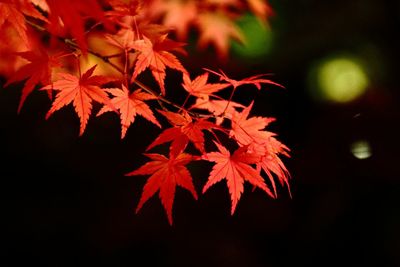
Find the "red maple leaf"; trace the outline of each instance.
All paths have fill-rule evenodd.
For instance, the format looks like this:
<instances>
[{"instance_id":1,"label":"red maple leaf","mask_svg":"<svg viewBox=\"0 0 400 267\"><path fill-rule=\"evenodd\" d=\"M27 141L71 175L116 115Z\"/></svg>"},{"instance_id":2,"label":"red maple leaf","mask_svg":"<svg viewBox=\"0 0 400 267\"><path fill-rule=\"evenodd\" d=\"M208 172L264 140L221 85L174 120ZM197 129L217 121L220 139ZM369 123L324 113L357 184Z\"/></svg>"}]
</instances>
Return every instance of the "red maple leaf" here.
<instances>
[{"instance_id":1,"label":"red maple leaf","mask_svg":"<svg viewBox=\"0 0 400 267\"><path fill-rule=\"evenodd\" d=\"M204 74L198 76L193 80L191 80L189 75L183 75L183 81L184 83L182 85L185 90L192 95L198 97L205 97L217 92L231 85L228 83L207 83L208 77L208 73L204 73Z\"/></svg>"},{"instance_id":2,"label":"red maple leaf","mask_svg":"<svg viewBox=\"0 0 400 267\"><path fill-rule=\"evenodd\" d=\"M244 189L244 181L247 181L256 187L259 187L269 195L274 198L274 195L267 186L257 170L256 170L249 164L259 163L260 157L254 154L247 153L247 147L241 147L234 152L233 155L223 146L215 142L219 152L211 152L203 156L203 159L217 163L213 167L207 182L203 189L203 194L213 185L223 179L227 179L227 184L231 198L232 205L231 214L233 214Z\"/></svg>"},{"instance_id":3,"label":"red maple leaf","mask_svg":"<svg viewBox=\"0 0 400 267\"><path fill-rule=\"evenodd\" d=\"M281 185L286 184L290 194L289 179L289 174L287 170L279 156L281 154L289 157L289 149L279 141L274 138L275 133L263 130L269 123L274 122L275 118L255 117L248 118L251 109L253 105L253 101L249 106L244 109L241 113L236 112L232 118L232 128L230 133L241 146L247 146L249 151L261 157L257 164L257 169L259 170L263 169L268 176L273 188L274 194L277 195L276 185L272 174L275 174L278 178Z\"/></svg>"},{"instance_id":4,"label":"red maple leaf","mask_svg":"<svg viewBox=\"0 0 400 267\"><path fill-rule=\"evenodd\" d=\"M142 116L154 124L161 128L161 126L158 122L153 113L149 107L144 101L157 99L157 97L153 95L144 92L140 90L135 90L134 92L130 93L128 89L123 84L121 89L117 88L111 89L103 89L115 97L111 98L111 102L115 108L119 110L120 114L121 126L121 138L122 140L125 136L128 128L134 121L137 114ZM114 111L109 105L104 105L102 109L98 112L97 116L109 111Z\"/></svg>"},{"instance_id":5,"label":"red maple leaf","mask_svg":"<svg viewBox=\"0 0 400 267\"><path fill-rule=\"evenodd\" d=\"M48 20L40 14L29 1L23 0L24 1L18 0L0 0L0 29L7 21L11 27L14 28L25 44L29 45L28 37L26 33L27 29L24 14L44 21Z\"/></svg>"},{"instance_id":6,"label":"red maple leaf","mask_svg":"<svg viewBox=\"0 0 400 267\"><path fill-rule=\"evenodd\" d=\"M163 24L168 27L175 30L177 38L180 40L184 40L187 38L187 34L190 26L196 19L198 15L199 11L195 2L193 1L172 1L174 2L169 2L163 5L163 10L160 10L164 13L163 20Z\"/></svg>"},{"instance_id":7,"label":"red maple leaf","mask_svg":"<svg viewBox=\"0 0 400 267\"><path fill-rule=\"evenodd\" d=\"M105 16L110 18L110 20L117 24L123 24L123 18L129 16L134 16L138 15L141 6L140 5L139 0L123 1L125 0L107 0L108 3L112 9L105 12Z\"/></svg>"},{"instance_id":8,"label":"red maple leaf","mask_svg":"<svg viewBox=\"0 0 400 267\"><path fill-rule=\"evenodd\" d=\"M88 120L91 114L92 106L92 99L100 103L109 105L114 111L115 109L106 92L99 87L101 85L114 80L114 79L103 76L92 76L93 73L97 65L95 65L85 72L80 78L67 73L58 73L61 79L55 82L50 87L50 85L43 87L42 90L48 90L52 89L59 91L56 96L51 108L46 115L46 119L56 111L69 104L72 103L76 112L80 119L80 136L84 133Z\"/></svg>"},{"instance_id":9,"label":"red maple leaf","mask_svg":"<svg viewBox=\"0 0 400 267\"><path fill-rule=\"evenodd\" d=\"M220 58L226 58L228 53L230 39L233 38L241 42L244 42L244 37L239 28L227 15L221 12L215 13L208 12L206 13L200 14L197 20L197 26L199 29L200 34L198 42L198 46L201 48L205 48L208 44L213 44Z\"/></svg>"},{"instance_id":10,"label":"red maple leaf","mask_svg":"<svg viewBox=\"0 0 400 267\"><path fill-rule=\"evenodd\" d=\"M244 108L244 106L238 103L232 101L222 100L213 100L208 97L208 96L204 96L206 97L197 98L196 102L192 107L191 105L190 109L204 109L209 111L215 115L216 119L216 124L219 125L222 123L225 118L231 119L233 115L236 111L236 108Z\"/></svg>"},{"instance_id":11,"label":"red maple leaf","mask_svg":"<svg viewBox=\"0 0 400 267\"><path fill-rule=\"evenodd\" d=\"M287 169L282 161L279 157L279 155L283 155L287 157L290 157L289 153L290 149L279 141L274 137L275 133L268 132L270 135L267 142L262 145L257 144L253 143L248 148L261 157L260 161L257 164L257 168L260 172L261 168L267 175L270 181L274 191L275 196L277 196L277 191L275 183L273 173L278 179L282 187L285 183L291 196L290 186L289 181L290 175Z\"/></svg>"},{"instance_id":12,"label":"red maple leaf","mask_svg":"<svg viewBox=\"0 0 400 267\"><path fill-rule=\"evenodd\" d=\"M164 82L166 74L165 72L166 66L176 70L180 71L185 74L187 73L186 69L182 66L180 62L172 53L167 52L173 50L178 51L182 51L183 43L175 42L167 38L167 35L164 35L157 39L153 45L152 41L145 36L143 36L143 39L136 42L133 48L140 52L137 59L132 77L132 83L138 75L146 69L150 68L153 76L159 84L162 94L165 95L165 89Z\"/></svg>"},{"instance_id":13,"label":"red maple leaf","mask_svg":"<svg viewBox=\"0 0 400 267\"><path fill-rule=\"evenodd\" d=\"M217 128L216 125L204 119L198 119L194 121L192 119L189 115L186 114L182 115L177 113L165 111L158 111L163 115L174 125L174 127L166 129L148 146L147 151L154 147L161 144L168 142L172 142L170 147L170 151L171 155L178 155L185 149L189 142L189 141L193 143L196 148L202 153L205 153L204 142L205 142L204 135L202 131L208 129Z\"/></svg>"},{"instance_id":14,"label":"red maple leaf","mask_svg":"<svg viewBox=\"0 0 400 267\"><path fill-rule=\"evenodd\" d=\"M111 35L112 34L106 34L105 37L106 41L110 44L114 46L119 48L124 51L128 51L131 49L134 44L135 38L135 34L133 30L131 29L127 29L123 28L115 34Z\"/></svg>"},{"instance_id":15,"label":"red maple leaf","mask_svg":"<svg viewBox=\"0 0 400 267\"><path fill-rule=\"evenodd\" d=\"M62 1L56 0L47 0L50 12L49 16L50 24L50 31L57 34L61 32L65 34L70 34L76 41L78 45L85 55L87 48L87 43L85 37L85 23L84 18L93 18L102 23L107 27L109 27L109 23L105 19L102 9L97 0L87 0L83 1L79 0Z\"/></svg>"},{"instance_id":16,"label":"red maple leaf","mask_svg":"<svg viewBox=\"0 0 400 267\"><path fill-rule=\"evenodd\" d=\"M191 193L197 201L197 194L193 184L191 175L185 165L196 159L191 155L183 153L175 157L172 156L169 158L159 154L144 154L152 160L152 161L145 164L138 169L127 174L127 176L138 175L151 175L144 186L142 196L136 209L136 213L141 209L144 203L158 191L159 191L159 196L167 214L169 223L172 225L173 221L172 216L172 210L174 199L176 186L178 185L191 192Z\"/></svg>"},{"instance_id":17,"label":"red maple leaf","mask_svg":"<svg viewBox=\"0 0 400 267\"><path fill-rule=\"evenodd\" d=\"M38 50L15 53L30 62L30 63L22 67L15 73L10 77L5 86L7 86L12 83L26 79L27 79L24 86L22 90L22 94L20 102L18 108L18 113L19 113L27 97L34 89L36 85L40 83L44 86L51 83L52 72L52 68L60 66L59 58L61 54L50 56L42 49L36 49Z\"/></svg>"},{"instance_id":18,"label":"red maple leaf","mask_svg":"<svg viewBox=\"0 0 400 267\"><path fill-rule=\"evenodd\" d=\"M254 102L253 102L241 112L235 112L231 119L232 124L232 128L230 132L230 136L233 136L237 142L241 145L248 145L254 142L257 144L263 144L269 140L267 139L271 136L269 132L263 130L267 125L276 119L257 116L259 117L254 117L248 118L249 114Z\"/></svg>"}]
</instances>

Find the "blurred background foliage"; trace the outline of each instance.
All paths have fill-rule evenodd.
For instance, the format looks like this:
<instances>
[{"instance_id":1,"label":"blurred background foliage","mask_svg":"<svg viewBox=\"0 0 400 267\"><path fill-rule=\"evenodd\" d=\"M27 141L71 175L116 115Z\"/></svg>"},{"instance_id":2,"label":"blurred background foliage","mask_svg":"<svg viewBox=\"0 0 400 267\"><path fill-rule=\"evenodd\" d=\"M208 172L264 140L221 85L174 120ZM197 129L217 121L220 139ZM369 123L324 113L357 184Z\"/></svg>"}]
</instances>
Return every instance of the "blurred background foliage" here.
<instances>
[{"instance_id":1,"label":"blurred background foliage","mask_svg":"<svg viewBox=\"0 0 400 267\"><path fill-rule=\"evenodd\" d=\"M43 117L50 105L45 94L31 96L20 116L16 114L20 91L9 88L0 90L0 145L3 156L1 171L2 181L1 191L5 227L1 238L6 244L5 257L0 257L1 266L19 266L27 262L41 266L128 266L143 265L190 266L400 266L400 200L399 147L400 128L399 51L400 1L384 0L341 0L331 1L309 0L270 0L275 12L268 27L264 27L254 18L248 15L238 21L249 41L249 48L233 42L231 52L232 58L225 62L217 62L212 51L196 52L183 63L190 69L197 70L202 67L221 68L232 77L240 78L259 73L271 73L273 80L284 85L286 89L270 88L260 91L243 89L239 97L248 104L255 95L256 103L252 113L279 119L271 127L292 150L292 158L284 160L292 175L293 199L280 187L280 199L272 200L259 191L247 187L234 216L229 215L229 197L225 184L218 184L196 202L183 190L177 189L174 210L174 226L169 226L159 200L153 197L137 216L133 213L146 177L124 177L123 174L143 164L145 160L141 154L152 139L158 134L158 130L141 119L130 129L125 140L119 141L119 120L111 113L90 121L85 136L78 138L78 122L71 109L58 112L46 122ZM198 191L207 179L207 166L192 164L192 172Z\"/></svg>"}]
</instances>

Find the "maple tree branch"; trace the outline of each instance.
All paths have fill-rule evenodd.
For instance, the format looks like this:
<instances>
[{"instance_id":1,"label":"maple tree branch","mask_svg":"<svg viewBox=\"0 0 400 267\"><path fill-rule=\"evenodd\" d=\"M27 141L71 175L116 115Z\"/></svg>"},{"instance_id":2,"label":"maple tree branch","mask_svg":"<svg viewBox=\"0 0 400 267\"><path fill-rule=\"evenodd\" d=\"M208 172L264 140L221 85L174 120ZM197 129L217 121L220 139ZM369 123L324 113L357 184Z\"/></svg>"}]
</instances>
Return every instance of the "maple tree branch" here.
<instances>
[{"instance_id":1,"label":"maple tree branch","mask_svg":"<svg viewBox=\"0 0 400 267\"><path fill-rule=\"evenodd\" d=\"M110 58L108 59L116 57L120 57L124 54L122 53L118 53L110 55L106 56L102 56L105 58Z\"/></svg>"},{"instance_id":2,"label":"maple tree branch","mask_svg":"<svg viewBox=\"0 0 400 267\"><path fill-rule=\"evenodd\" d=\"M125 58L124 67L124 83L125 81L127 88L128 86L128 76L129 60L129 56L128 51L126 48L124 51L124 60Z\"/></svg>"},{"instance_id":3,"label":"maple tree branch","mask_svg":"<svg viewBox=\"0 0 400 267\"><path fill-rule=\"evenodd\" d=\"M235 85L229 97L228 102L225 107L222 113L222 114L226 114L225 113L228 108L228 107L230 104L232 100L234 94L236 90L236 86Z\"/></svg>"},{"instance_id":4,"label":"maple tree branch","mask_svg":"<svg viewBox=\"0 0 400 267\"><path fill-rule=\"evenodd\" d=\"M106 57L97 52L90 49L88 49L87 52L92 55L97 57L109 65L122 74L124 74L124 70L114 63L110 61L109 57ZM66 44L74 48L75 49L80 49L78 45L71 39L59 37L57 37L61 40Z\"/></svg>"},{"instance_id":5,"label":"maple tree branch","mask_svg":"<svg viewBox=\"0 0 400 267\"><path fill-rule=\"evenodd\" d=\"M185 106L191 95L192 94L188 93L183 103L184 104L182 104L180 109L184 109Z\"/></svg>"},{"instance_id":6,"label":"maple tree branch","mask_svg":"<svg viewBox=\"0 0 400 267\"><path fill-rule=\"evenodd\" d=\"M216 139L218 143L222 145L222 143L217 135L214 131L215 130L211 129L209 130L214 137Z\"/></svg>"},{"instance_id":7,"label":"maple tree branch","mask_svg":"<svg viewBox=\"0 0 400 267\"><path fill-rule=\"evenodd\" d=\"M160 105L163 109L166 109L160 102L161 101L181 111L182 110L186 112L190 115L196 118L215 118L215 116L210 114L209 115L191 111L171 101L160 94L157 93L139 81L135 79L133 82L143 90L150 94L156 96L158 101L159 101ZM59 40L72 48L76 50L80 50L78 44L72 39L66 38L52 34L45 28L33 22L26 18L25 20L27 24L28 24L37 30L41 32L47 33L54 36ZM111 61L110 62L110 58L116 57L119 55L117 54L109 56L104 56L101 54L88 48L87 51L90 54L100 59L107 64L126 77L127 74L126 67L123 69Z\"/></svg>"},{"instance_id":8,"label":"maple tree branch","mask_svg":"<svg viewBox=\"0 0 400 267\"><path fill-rule=\"evenodd\" d=\"M85 33L86 34L90 33L90 32L96 28L97 26L102 25L102 22L98 22L96 23L89 28Z\"/></svg>"},{"instance_id":9,"label":"maple tree branch","mask_svg":"<svg viewBox=\"0 0 400 267\"><path fill-rule=\"evenodd\" d=\"M35 23L30 21L31 20L25 19L25 21L26 23L39 31L43 32L47 32L47 30L43 27Z\"/></svg>"}]
</instances>

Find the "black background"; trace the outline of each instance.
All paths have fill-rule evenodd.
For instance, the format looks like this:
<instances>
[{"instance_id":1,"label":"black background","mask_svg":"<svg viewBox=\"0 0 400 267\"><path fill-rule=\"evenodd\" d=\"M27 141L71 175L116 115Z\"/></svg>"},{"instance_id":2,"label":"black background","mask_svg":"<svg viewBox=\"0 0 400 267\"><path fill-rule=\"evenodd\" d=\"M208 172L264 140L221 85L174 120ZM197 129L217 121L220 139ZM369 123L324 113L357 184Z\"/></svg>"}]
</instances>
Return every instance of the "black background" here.
<instances>
[{"instance_id":1,"label":"black background","mask_svg":"<svg viewBox=\"0 0 400 267\"><path fill-rule=\"evenodd\" d=\"M292 200L283 188L279 189L280 198L274 201L258 190L253 193L248 185L233 217L230 213L229 195L224 182L216 185L195 202L186 190L177 189L173 211L174 225L170 227L158 197L151 198L138 215L134 214L146 177L126 177L122 175L146 162L142 152L160 131L139 117L122 142L119 138L119 121L113 113L90 119L85 135L78 137L78 120L71 106L54 114L48 121L43 118L51 104L45 94L37 92L29 97L20 115L16 114L21 87L1 89L0 94L0 127L2 222L1 242L5 245L1 251L0 266L132 266L154 265L175 266L400 266L400 196L399 153L400 123L398 78L400 53L399 29L400 1L365 0L339 1L299 0L272 1L276 14L270 25L278 33L273 53L256 63L233 60L221 65L231 76L239 78L258 73L275 72L274 80L285 85L286 90L273 89L261 92L251 91L257 96L254 113L279 119L271 128L292 150L292 158L284 160L291 172ZM313 100L307 88L308 72L314 62L330 54L344 52L362 57L371 62L379 61L371 75L370 89L360 98L348 104L335 104ZM372 157L358 161L350 152L350 144L360 139L368 140L372 148ZM210 61L213 56L199 53L185 63L188 68L216 67L217 63ZM208 165L192 164L191 170L198 192L207 180Z\"/></svg>"}]
</instances>

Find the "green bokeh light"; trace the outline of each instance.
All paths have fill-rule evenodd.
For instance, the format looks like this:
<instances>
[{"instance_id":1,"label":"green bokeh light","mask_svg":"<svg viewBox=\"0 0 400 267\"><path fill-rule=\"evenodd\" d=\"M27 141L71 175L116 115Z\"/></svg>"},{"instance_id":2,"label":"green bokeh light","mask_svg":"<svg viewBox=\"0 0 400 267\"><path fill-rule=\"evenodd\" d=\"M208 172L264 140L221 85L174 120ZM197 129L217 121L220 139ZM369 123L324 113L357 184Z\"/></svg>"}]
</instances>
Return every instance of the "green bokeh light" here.
<instances>
[{"instance_id":1,"label":"green bokeh light","mask_svg":"<svg viewBox=\"0 0 400 267\"><path fill-rule=\"evenodd\" d=\"M263 56L269 53L272 48L273 34L271 30L267 25L263 25L261 21L253 15L247 14L242 17L237 23L243 34L247 43L243 44L233 41L232 44L232 53L240 57L246 58L253 59Z\"/></svg>"},{"instance_id":2,"label":"green bokeh light","mask_svg":"<svg viewBox=\"0 0 400 267\"><path fill-rule=\"evenodd\" d=\"M360 141L357 141L352 144L351 145L351 151L354 157L355 157L358 159L366 159L370 157L371 157L372 153L370 145L367 141L363 140L358 140Z\"/></svg>"},{"instance_id":3,"label":"green bokeh light","mask_svg":"<svg viewBox=\"0 0 400 267\"><path fill-rule=\"evenodd\" d=\"M343 103L351 101L362 95L366 90L369 84L368 78L362 65L350 58L342 57L334 58L327 60L318 66L316 76L318 87L323 98L333 101Z\"/></svg>"}]
</instances>

